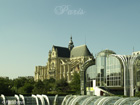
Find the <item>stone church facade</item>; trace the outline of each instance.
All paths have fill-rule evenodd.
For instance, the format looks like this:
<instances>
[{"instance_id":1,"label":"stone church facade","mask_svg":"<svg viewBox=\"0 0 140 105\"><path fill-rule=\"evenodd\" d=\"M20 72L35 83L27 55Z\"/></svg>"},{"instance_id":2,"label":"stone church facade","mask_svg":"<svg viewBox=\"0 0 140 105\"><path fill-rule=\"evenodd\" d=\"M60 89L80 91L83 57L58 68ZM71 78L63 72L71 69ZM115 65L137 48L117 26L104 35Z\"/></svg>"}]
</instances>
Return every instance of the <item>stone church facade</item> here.
<instances>
[{"instance_id":1,"label":"stone church facade","mask_svg":"<svg viewBox=\"0 0 140 105\"><path fill-rule=\"evenodd\" d=\"M70 41L67 49L66 47L54 46L53 45L52 50L49 51L48 57L48 61L46 66L36 66L35 71L35 75L34 79L35 81L48 79L53 78L57 80L64 78L69 82L72 80L72 76L75 71L79 73L80 73L80 66L86 62L86 61L90 59L94 59L93 55L90 52L86 45L83 45L75 47L74 46L72 39L72 37L71 36Z\"/></svg>"}]
</instances>

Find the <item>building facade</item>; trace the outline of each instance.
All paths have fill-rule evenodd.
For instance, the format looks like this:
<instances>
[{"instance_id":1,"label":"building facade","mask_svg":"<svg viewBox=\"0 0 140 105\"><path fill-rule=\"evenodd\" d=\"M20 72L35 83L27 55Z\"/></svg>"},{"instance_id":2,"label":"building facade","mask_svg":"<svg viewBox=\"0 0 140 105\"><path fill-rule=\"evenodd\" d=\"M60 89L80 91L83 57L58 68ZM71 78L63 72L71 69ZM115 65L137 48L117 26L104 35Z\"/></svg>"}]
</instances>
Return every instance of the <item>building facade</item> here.
<instances>
[{"instance_id":1,"label":"building facade","mask_svg":"<svg viewBox=\"0 0 140 105\"><path fill-rule=\"evenodd\" d=\"M92 59L94 59L93 55L90 52L86 45L83 45L75 47L74 46L72 39L72 37L71 36L68 47L67 49L66 47L54 46L51 48L53 49L49 51L48 57L48 61L46 65L47 66L36 66L35 71L35 78L34 76L35 81L47 79L53 78L57 80L64 78L69 82L71 81L72 77L72 76L75 71L79 73L80 71L80 66L84 64L87 60Z\"/></svg>"},{"instance_id":2,"label":"building facade","mask_svg":"<svg viewBox=\"0 0 140 105\"><path fill-rule=\"evenodd\" d=\"M100 52L99 52L95 59L95 65L89 66L87 69L87 82L86 80L87 85L85 86L90 87L92 86L87 83L90 83L94 81L94 84L91 85L93 85L97 87L99 87L95 89L102 90L115 94L129 96L134 96L135 92L140 91L140 58L139 51L137 52L133 52L132 55L118 55L114 52L110 50L104 50ZM93 74L91 75L88 74Z\"/></svg>"}]
</instances>

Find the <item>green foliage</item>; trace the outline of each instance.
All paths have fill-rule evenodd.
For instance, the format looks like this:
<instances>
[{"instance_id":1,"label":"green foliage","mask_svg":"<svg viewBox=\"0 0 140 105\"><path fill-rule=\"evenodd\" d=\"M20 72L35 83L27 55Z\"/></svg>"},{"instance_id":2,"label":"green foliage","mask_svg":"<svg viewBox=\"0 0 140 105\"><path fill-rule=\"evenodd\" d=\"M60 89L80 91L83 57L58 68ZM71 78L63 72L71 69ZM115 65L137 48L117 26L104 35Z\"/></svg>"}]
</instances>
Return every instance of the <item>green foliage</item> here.
<instances>
[{"instance_id":1,"label":"green foliage","mask_svg":"<svg viewBox=\"0 0 140 105\"><path fill-rule=\"evenodd\" d=\"M75 72L74 73L72 80L70 84L71 90L74 91L75 94L80 94L80 77L79 73Z\"/></svg>"},{"instance_id":2,"label":"green foliage","mask_svg":"<svg viewBox=\"0 0 140 105\"><path fill-rule=\"evenodd\" d=\"M140 97L140 92L138 92L134 95L137 97Z\"/></svg>"},{"instance_id":3,"label":"green foliage","mask_svg":"<svg viewBox=\"0 0 140 105\"><path fill-rule=\"evenodd\" d=\"M40 80L34 84L33 94L47 94L47 89L45 89L45 87L44 83Z\"/></svg>"},{"instance_id":4,"label":"green foliage","mask_svg":"<svg viewBox=\"0 0 140 105\"><path fill-rule=\"evenodd\" d=\"M55 83L56 82L54 78L50 78L48 81L50 82L48 83Z\"/></svg>"},{"instance_id":5,"label":"green foliage","mask_svg":"<svg viewBox=\"0 0 140 105\"><path fill-rule=\"evenodd\" d=\"M24 94L22 95L27 94L32 94L32 91L34 87L34 83L35 83L33 78L28 79L23 77L22 78L18 78L13 80L13 85L12 90L15 91L16 94Z\"/></svg>"},{"instance_id":6,"label":"green foliage","mask_svg":"<svg viewBox=\"0 0 140 105\"><path fill-rule=\"evenodd\" d=\"M34 79L32 78L29 79L25 78L19 78L12 80L1 78L0 79L0 94L8 95L21 94L25 95L38 94L59 94L63 95L70 94L76 94L80 93L80 76L79 74L75 72L73 76L72 82L71 83L67 83L67 80L63 78L64 79L58 80L56 80L52 78L51 79L47 79L43 81L39 80L38 82L34 82Z\"/></svg>"},{"instance_id":7,"label":"green foliage","mask_svg":"<svg viewBox=\"0 0 140 105\"><path fill-rule=\"evenodd\" d=\"M49 79L47 79L43 81L44 85L44 88L48 91L54 91L55 89L55 79L52 78L48 80Z\"/></svg>"},{"instance_id":8,"label":"green foliage","mask_svg":"<svg viewBox=\"0 0 140 105\"><path fill-rule=\"evenodd\" d=\"M9 95L13 94L13 91L11 90L12 84L11 85L11 80L2 78L0 78L0 94Z\"/></svg>"},{"instance_id":9,"label":"green foliage","mask_svg":"<svg viewBox=\"0 0 140 105\"><path fill-rule=\"evenodd\" d=\"M13 80L14 82L14 87L19 88L25 85L23 84L28 80L25 78L18 78Z\"/></svg>"},{"instance_id":10,"label":"green foliage","mask_svg":"<svg viewBox=\"0 0 140 105\"><path fill-rule=\"evenodd\" d=\"M32 94L32 91L34 87L33 85L29 83L25 83L24 86L23 86L18 89L18 93L23 94L23 95L26 94Z\"/></svg>"},{"instance_id":11,"label":"green foliage","mask_svg":"<svg viewBox=\"0 0 140 105\"><path fill-rule=\"evenodd\" d=\"M67 79L62 79L64 78L61 79L57 81L56 82L55 90L59 92L60 93L64 93L62 92L66 93L69 89L69 85L66 80Z\"/></svg>"}]
</instances>

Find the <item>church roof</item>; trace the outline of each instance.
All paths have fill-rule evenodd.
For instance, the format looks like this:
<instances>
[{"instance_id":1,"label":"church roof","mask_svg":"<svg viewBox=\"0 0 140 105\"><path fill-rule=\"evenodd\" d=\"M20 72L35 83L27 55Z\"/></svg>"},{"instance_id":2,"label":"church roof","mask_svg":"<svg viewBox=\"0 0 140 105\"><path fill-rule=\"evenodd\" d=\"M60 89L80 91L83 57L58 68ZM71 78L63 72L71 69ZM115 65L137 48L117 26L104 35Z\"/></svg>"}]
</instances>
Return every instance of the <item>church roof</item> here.
<instances>
[{"instance_id":1,"label":"church roof","mask_svg":"<svg viewBox=\"0 0 140 105\"><path fill-rule=\"evenodd\" d=\"M70 52L68 48L56 46L53 46L56 51L57 49L58 57L60 57L69 58L70 56Z\"/></svg>"},{"instance_id":2,"label":"church roof","mask_svg":"<svg viewBox=\"0 0 140 105\"><path fill-rule=\"evenodd\" d=\"M74 47L71 51L70 57L74 57L87 56L92 56L92 55L86 45L80 45L82 46Z\"/></svg>"}]
</instances>

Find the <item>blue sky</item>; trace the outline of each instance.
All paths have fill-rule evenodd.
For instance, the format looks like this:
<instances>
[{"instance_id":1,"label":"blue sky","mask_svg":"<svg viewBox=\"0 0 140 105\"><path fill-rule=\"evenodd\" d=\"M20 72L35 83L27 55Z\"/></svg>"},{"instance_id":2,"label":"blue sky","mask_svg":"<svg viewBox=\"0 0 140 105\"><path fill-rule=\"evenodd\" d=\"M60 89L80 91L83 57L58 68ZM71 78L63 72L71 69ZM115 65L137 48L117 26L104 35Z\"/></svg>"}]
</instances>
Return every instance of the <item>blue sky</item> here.
<instances>
[{"instance_id":1,"label":"blue sky","mask_svg":"<svg viewBox=\"0 0 140 105\"><path fill-rule=\"evenodd\" d=\"M140 0L0 0L0 47L1 51L0 56L0 76L7 76L11 78L15 78L19 76L34 76L35 66L42 65L46 65L47 60L48 56L48 51L52 49L52 45L62 46L67 47L71 35L72 35L74 44L76 46L82 45L86 43L90 51L95 55L102 50L106 49L110 49L114 51L118 54L124 54L128 55L132 53L134 45L135 51L140 51ZM79 10L83 11L83 14L79 14ZM77 11L74 15L73 11Z\"/></svg>"}]
</instances>

